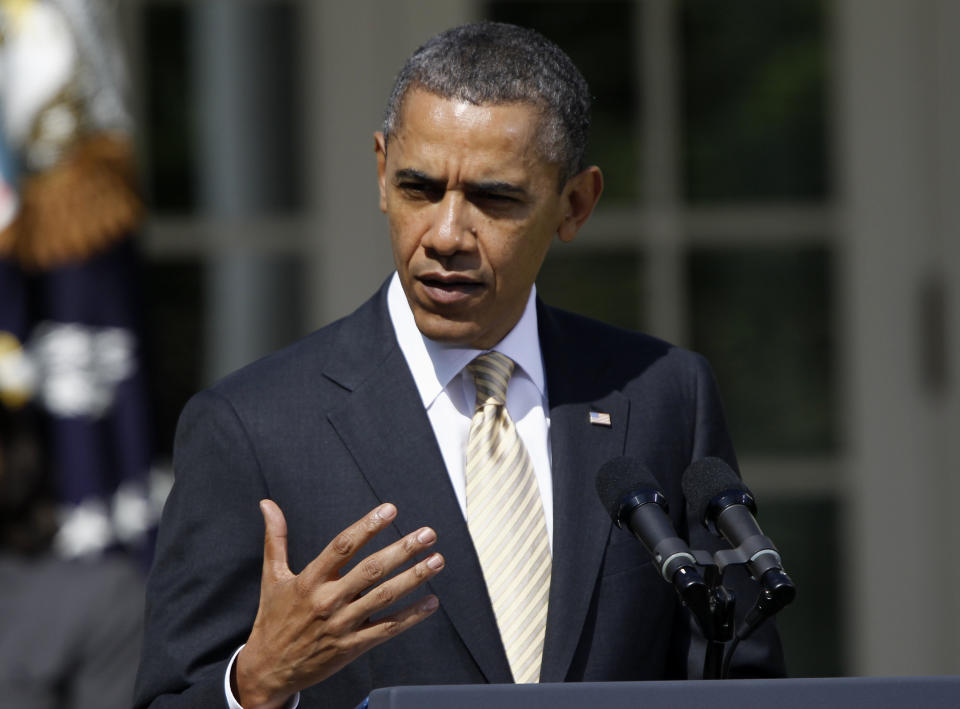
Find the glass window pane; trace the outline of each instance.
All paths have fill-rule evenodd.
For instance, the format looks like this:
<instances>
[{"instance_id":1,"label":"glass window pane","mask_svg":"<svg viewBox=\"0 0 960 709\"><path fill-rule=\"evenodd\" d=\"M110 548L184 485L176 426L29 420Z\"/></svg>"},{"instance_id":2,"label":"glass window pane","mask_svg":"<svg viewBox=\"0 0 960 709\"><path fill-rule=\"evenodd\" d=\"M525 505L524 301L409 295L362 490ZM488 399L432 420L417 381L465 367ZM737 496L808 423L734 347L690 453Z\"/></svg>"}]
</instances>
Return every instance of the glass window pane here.
<instances>
[{"instance_id":1,"label":"glass window pane","mask_svg":"<svg viewBox=\"0 0 960 709\"><path fill-rule=\"evenodd\" d=\"M551 251L546 260L537 280L538 293L546 303L592 317L622 327L637 330L641 329L643 308L641 275L642 263L640 254L633 250L623 249L574 251L566 249L561 245Z\"/></svg>"},{"instance_id":2,"label":"glass window pane","mask_svg":"<svg viewBox=\"0 0 960 709\"><path fill-rule=\"evenodd\" d=\"M563 49L572 59L589 83L593 97L591 133L588 148L588 162L600 165L606 176L604 203L636 199L639 194L639 128L638 124L639 82L636 71L637 39L632 32L635 7L633 2L539 1L518 2L495 0L487 3L485 17L492 20L507 22L536 29Z\"/></svg>"},{"instance_id":3,"label":"glass window pane","mask_svg":"<svg viewBox=\"0 0 960 709\"><path fill-rule=\"evenodd\" d=\"M143 11L141 32L144 51L145 120L144 133L146 141L146 188L149 204L158 209L189 213L196 208L196 173L194 161L194 119L190 97L194 95L193 74L190 64L190 34L188 9L181 3L160 3L147 5Z\"/></svg>"},{"instance_id":4,"label":"glass window pane","mask_svg":"<svg viewBox=\"0 0 960 709\"><path fill-rule=\"evenodd\" d=\"M208 329L211 322L221 323L237 313L210 312L223 306L213 294L216 265L199 257L147 262L145 269L144 301L145 305L147 368L155 412L155 428L158 451L169 456L177 420L183 406L191 395L208 384L211 335ZM232 336L252 346L236 366L290 344L304 335L305 267L302 259L286 254L260 254L244 292L235 294L242 310L239 327L245 328L244 333L231 332Z\"/></svg>"},{"instance_id":5,"label":"glass window pane","mask_svg":"<svg viewBox=\"0 0 960 709\"><path fill-rule=\"evenodd\" d=\"M247 59L237 70L243 72L240 91L212 92L226 103L221 112L233 116L241 128L227 133L241 136L236 147L245 157L237 162L250 172L243 177L247 184L255 184L253 210L262 213L292 212L303 204L301 128L299 42L299 7L290 1L238 3L229 10L243 16L233 29ZM200 204L203 150L198 147L200 118L195 100L203 87L196 85L201 75L195 62L202 61L205 53L196 29L197 8L183 2L166 2L147 5L143 10L141 31L144 50L145 121L147 189L149 201L154 210L179 213L196 211Z\"/></svg>"},{"instance_id":6,"label":"glass window pane","mask_svg":"<svg viewBox=\"0 0 960 709\"><path fill-rule=\"evenodd\" d=\"M308 333L304 327L307 296L305 287L307 267L304 258L291 254L264 254L259 257L260 274L258 281L262 290L260 297L257 327L264 352L270 352L288 345Z\"/></svg>"},{"instance_id":7,"label":"glass window pane","mask_svg":"<svg viewBox=\"0 0 960 709\"><path fill-rule=\"evenodd\" d=\"M711 360L724 398L734 442L740 452L775 454L804 454L830 452L836 447L836 425L834 408L833 311L829 251L820 247L694 249L688 256L692 346Z\"/></svg>"},{"instance_id":8,"label":"glass window pane","mask_svg":"<svg viewBox=\"0 0 960 709\"><path fill-rule=\"evenodd\" d=\"M825 21L822 3L805 0L725 0L685 0L681 6L681 30L685 197L696 202L774 199L818 199L828 192L826 132Z\"/></svg>"},{"instance_id":9,"label":"glass window pane","mask_svg":"<svg viewBox=\"0 0 960 709\"><path fill-rule=\"evenodd\" d=\"M245 110L253 114L255 125L253 144L243 147L255 156L253 163L261 173L255 183L260 194L260 210L264 213L279 213L296 211L303 206L303 147L300 140L302 129L300 47L299 33L302 24L300 3L289 0L267 2L238 3L238 11L249 15L244 51L253 55L254 60L246 65L250 70L247 80Z\"/></svg>"},{"instance_id":10,"label":"glass window pane","mask_svg":"<svg viewBox=\"0 0 960 709\"><path fill-rule=\"evenodd\" d=\"M783 558L785 568L798 588L797 600L777 615L777 623L783 643L789 675L795 677L844 676L847 672L844 663L844 626L839 602L843 595L839 555L823 552L838 549L842 504L825 496L808 498L759 500L758 505L760 512L758 519L765 534L774 540ZM753 604L753 599L738 599L738 603Z\"/></svg>"},{"instance_id":11,"label":"glass window pane","mask_svg":"<svg viewBox=\"0 0 960 709\"><path fill-rule=\"evenodd\" d=\"M181 410L188 398L200 388L205 354L204 322L206 305L204 294L204 269L198 258L146 263L144 293L147 332L145 337L147 374L150 385L154 414L155 443L161 458L171 456L174 431Z\"/></svg>"}]
</instances>

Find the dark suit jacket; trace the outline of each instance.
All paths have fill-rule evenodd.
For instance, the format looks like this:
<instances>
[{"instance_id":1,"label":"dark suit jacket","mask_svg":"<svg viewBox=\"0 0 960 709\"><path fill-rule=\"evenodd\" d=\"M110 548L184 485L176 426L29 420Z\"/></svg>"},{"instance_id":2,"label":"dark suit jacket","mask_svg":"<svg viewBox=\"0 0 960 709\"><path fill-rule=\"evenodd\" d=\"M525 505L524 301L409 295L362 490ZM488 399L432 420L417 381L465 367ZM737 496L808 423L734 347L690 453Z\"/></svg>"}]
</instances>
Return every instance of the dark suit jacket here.
<instances>
[{"instance_id":1,"label":"dark suit jacket","mask_svg":"<svg viewBox=\"0 0 960 709\"><path fill-rule=\"evenodd\" d=\"M406 684L511 682L511 677L473 546L427 417L388 318L385 287L354 314L237 373L190 400L180 420L175 450L176 481L161 522L156 561L149 580L146 639L137 686L137 706L221 707L226 660L248 635L258 604L263 525L257 502L266 496L277 502L287 517L290 567L297 573L340 531L382 501L394 502L399 518L366 551L372 551L425 524L435 528L447 568L428 584L442 606L429 620L366 654L333 677L302 693L301 707L353 707L375 687ZM697 674L702 660L685 610L677 603L673 588L659 577L643 547L628 534L612 525L594 490L595 471L608 459L624 454L639 457L657 476L670 502L673 522L683 535L688 528L679 479L689 462L711 454L735 463L713 378L704 359L666 343L538 304L539 329L548 387L554 497L554 557L542 675L543 681L601 681L676 678ZM768 627L737 651L738 674L769 675L784 672L776 631ZM716 548L704 529L689 526L695 548ZM739 606L745 611L755 598L742 573L735 583L746 588ZM589 424L590 410L610 413L612 427Z\"/></svg>"}]
</instances>

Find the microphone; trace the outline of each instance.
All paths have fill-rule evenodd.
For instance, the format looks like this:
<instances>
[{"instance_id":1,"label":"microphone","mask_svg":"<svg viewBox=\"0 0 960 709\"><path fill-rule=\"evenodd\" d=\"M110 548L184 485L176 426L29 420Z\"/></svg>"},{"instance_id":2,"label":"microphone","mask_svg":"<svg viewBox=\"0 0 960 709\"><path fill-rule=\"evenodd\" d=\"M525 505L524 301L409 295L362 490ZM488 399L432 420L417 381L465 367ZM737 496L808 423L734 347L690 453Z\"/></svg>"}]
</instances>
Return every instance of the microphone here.
<instances>
[{"instance_id":1,"label":"microphone","mask_svg":"<svg viewBox=\"0 0 960 709\"><path fill-rule=\"evenodd\" d=\"M745 626L737 635L745 637L764 619L774 614L791 602L796 594L795 586L783 568L780 555L772 541L763 534L755 518L756 506L752 493L727 464L719 458L707 457L691 464L682 477L682 488L690 508L698 519L712 532L726 539L734 548L733 552L718 552L718 557L731 559L730 563L746 563L751 576L762 584L762 591L755 606L745 618Z\"/></svg>"},{"instance_id":2,"label":"microphone","mask_svg":"<svg viewBox=\"0 0 960 709\"><path fill-rule=\"evenodd\" d=\"M696 560L686 542L678 537L666 512L667 504L665 495L648 469L637 458L619 457L609 461L602 466L596 475L596 488L601 502L618 527L626 526L651 554L663 578L674 585L681 597L696 615L709 606L708 590L695 566Z\"/></svg>"}]
</instances>

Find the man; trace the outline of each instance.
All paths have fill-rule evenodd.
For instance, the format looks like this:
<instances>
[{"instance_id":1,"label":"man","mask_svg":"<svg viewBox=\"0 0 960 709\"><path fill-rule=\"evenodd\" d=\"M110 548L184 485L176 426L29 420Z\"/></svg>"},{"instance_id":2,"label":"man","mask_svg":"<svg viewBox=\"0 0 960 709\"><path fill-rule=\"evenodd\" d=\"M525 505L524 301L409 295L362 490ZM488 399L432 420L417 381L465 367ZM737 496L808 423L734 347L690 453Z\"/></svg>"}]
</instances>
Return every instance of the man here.
<instances>
[{"instance_id":1,"label":"man","mask_svg":"<svg viewBox=\"0 0 960 709\"><path fill-rule=\"evenodd\" d=\"M402 684L655 679L686 676L700 662L687 615L635 539L613 526L593 492L595 470L612 456L635 455L658 475L672 506L673 521L701 549L714 544L700 528L688 528L678 478L691 461L712 454L734 461L710 371L702 359L665 343L549 308L536 300L532 284L554 236L569 242L587 220L603 188L600 170L582 165L589 118L589 89L569 58L537 33L507 25L485 23L452 29L430 40L406 62L390 98L383 132L375 135L381 209L387 214L397 273L357 312L201 393L187 405L179 425L175 456L177 480L164 514L149 594L147 635L138 686L138 706L235 706L353 707L374 687ZM768 629L737 652L740 673L782 673L776 633ZM513 475L506 485L483 475Z\"/></svg>"}]
</instances>

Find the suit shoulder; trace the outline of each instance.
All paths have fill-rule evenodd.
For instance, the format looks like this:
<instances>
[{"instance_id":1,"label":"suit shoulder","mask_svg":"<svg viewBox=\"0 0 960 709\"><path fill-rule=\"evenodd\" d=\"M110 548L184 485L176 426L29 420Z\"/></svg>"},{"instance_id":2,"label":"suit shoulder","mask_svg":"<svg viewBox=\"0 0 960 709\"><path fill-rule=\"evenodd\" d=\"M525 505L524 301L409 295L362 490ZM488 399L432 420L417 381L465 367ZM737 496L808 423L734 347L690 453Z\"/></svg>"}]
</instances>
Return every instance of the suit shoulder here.
<instances>
[{"instance_id":1,"label":"suit shoulder","mask_svg":"<svg viewBox=\"0 0 960 709\"><path fill-rule=\"evenodd\" d=\"M210 390L228 398L238 396L249 390L262 391L278 387L285 388L305 379L312 379L321 373L330 354L342 321L338 321L313 332L293 343L260 358L227 375L210 386Z\"/></svg>"},{"instance_id":2,"label":"suit shoulder","mask_svg":"<svg viewBox=\"0 0 960 709\"><path fill-rule=\"evenodd\" d=\"M210 390L232 400L253 397L257 400L296 397L306 388L322 388L327 385L336 386L328 375L332 372L362 373L388 355L396 345L386 308L385 287L352 313L307 335L294 343L241 368L211 386Z\"/></svg>"},{"instance_id":3,"label":"suit shoulder","mask_svg":"<svg viewBox=\"0 0 960 709\"><path fill-rule=\"evenodd\" d=\"M646 367L654 363L661 367L677 368L684 370L710 370L709 364L704 356L649 334L620 327L579 314L541 304L540 316L545 328L550 330L565 347L573 351L584 352L595 361L616 362L627 368Z\"/></svg>"}]
</instances>

